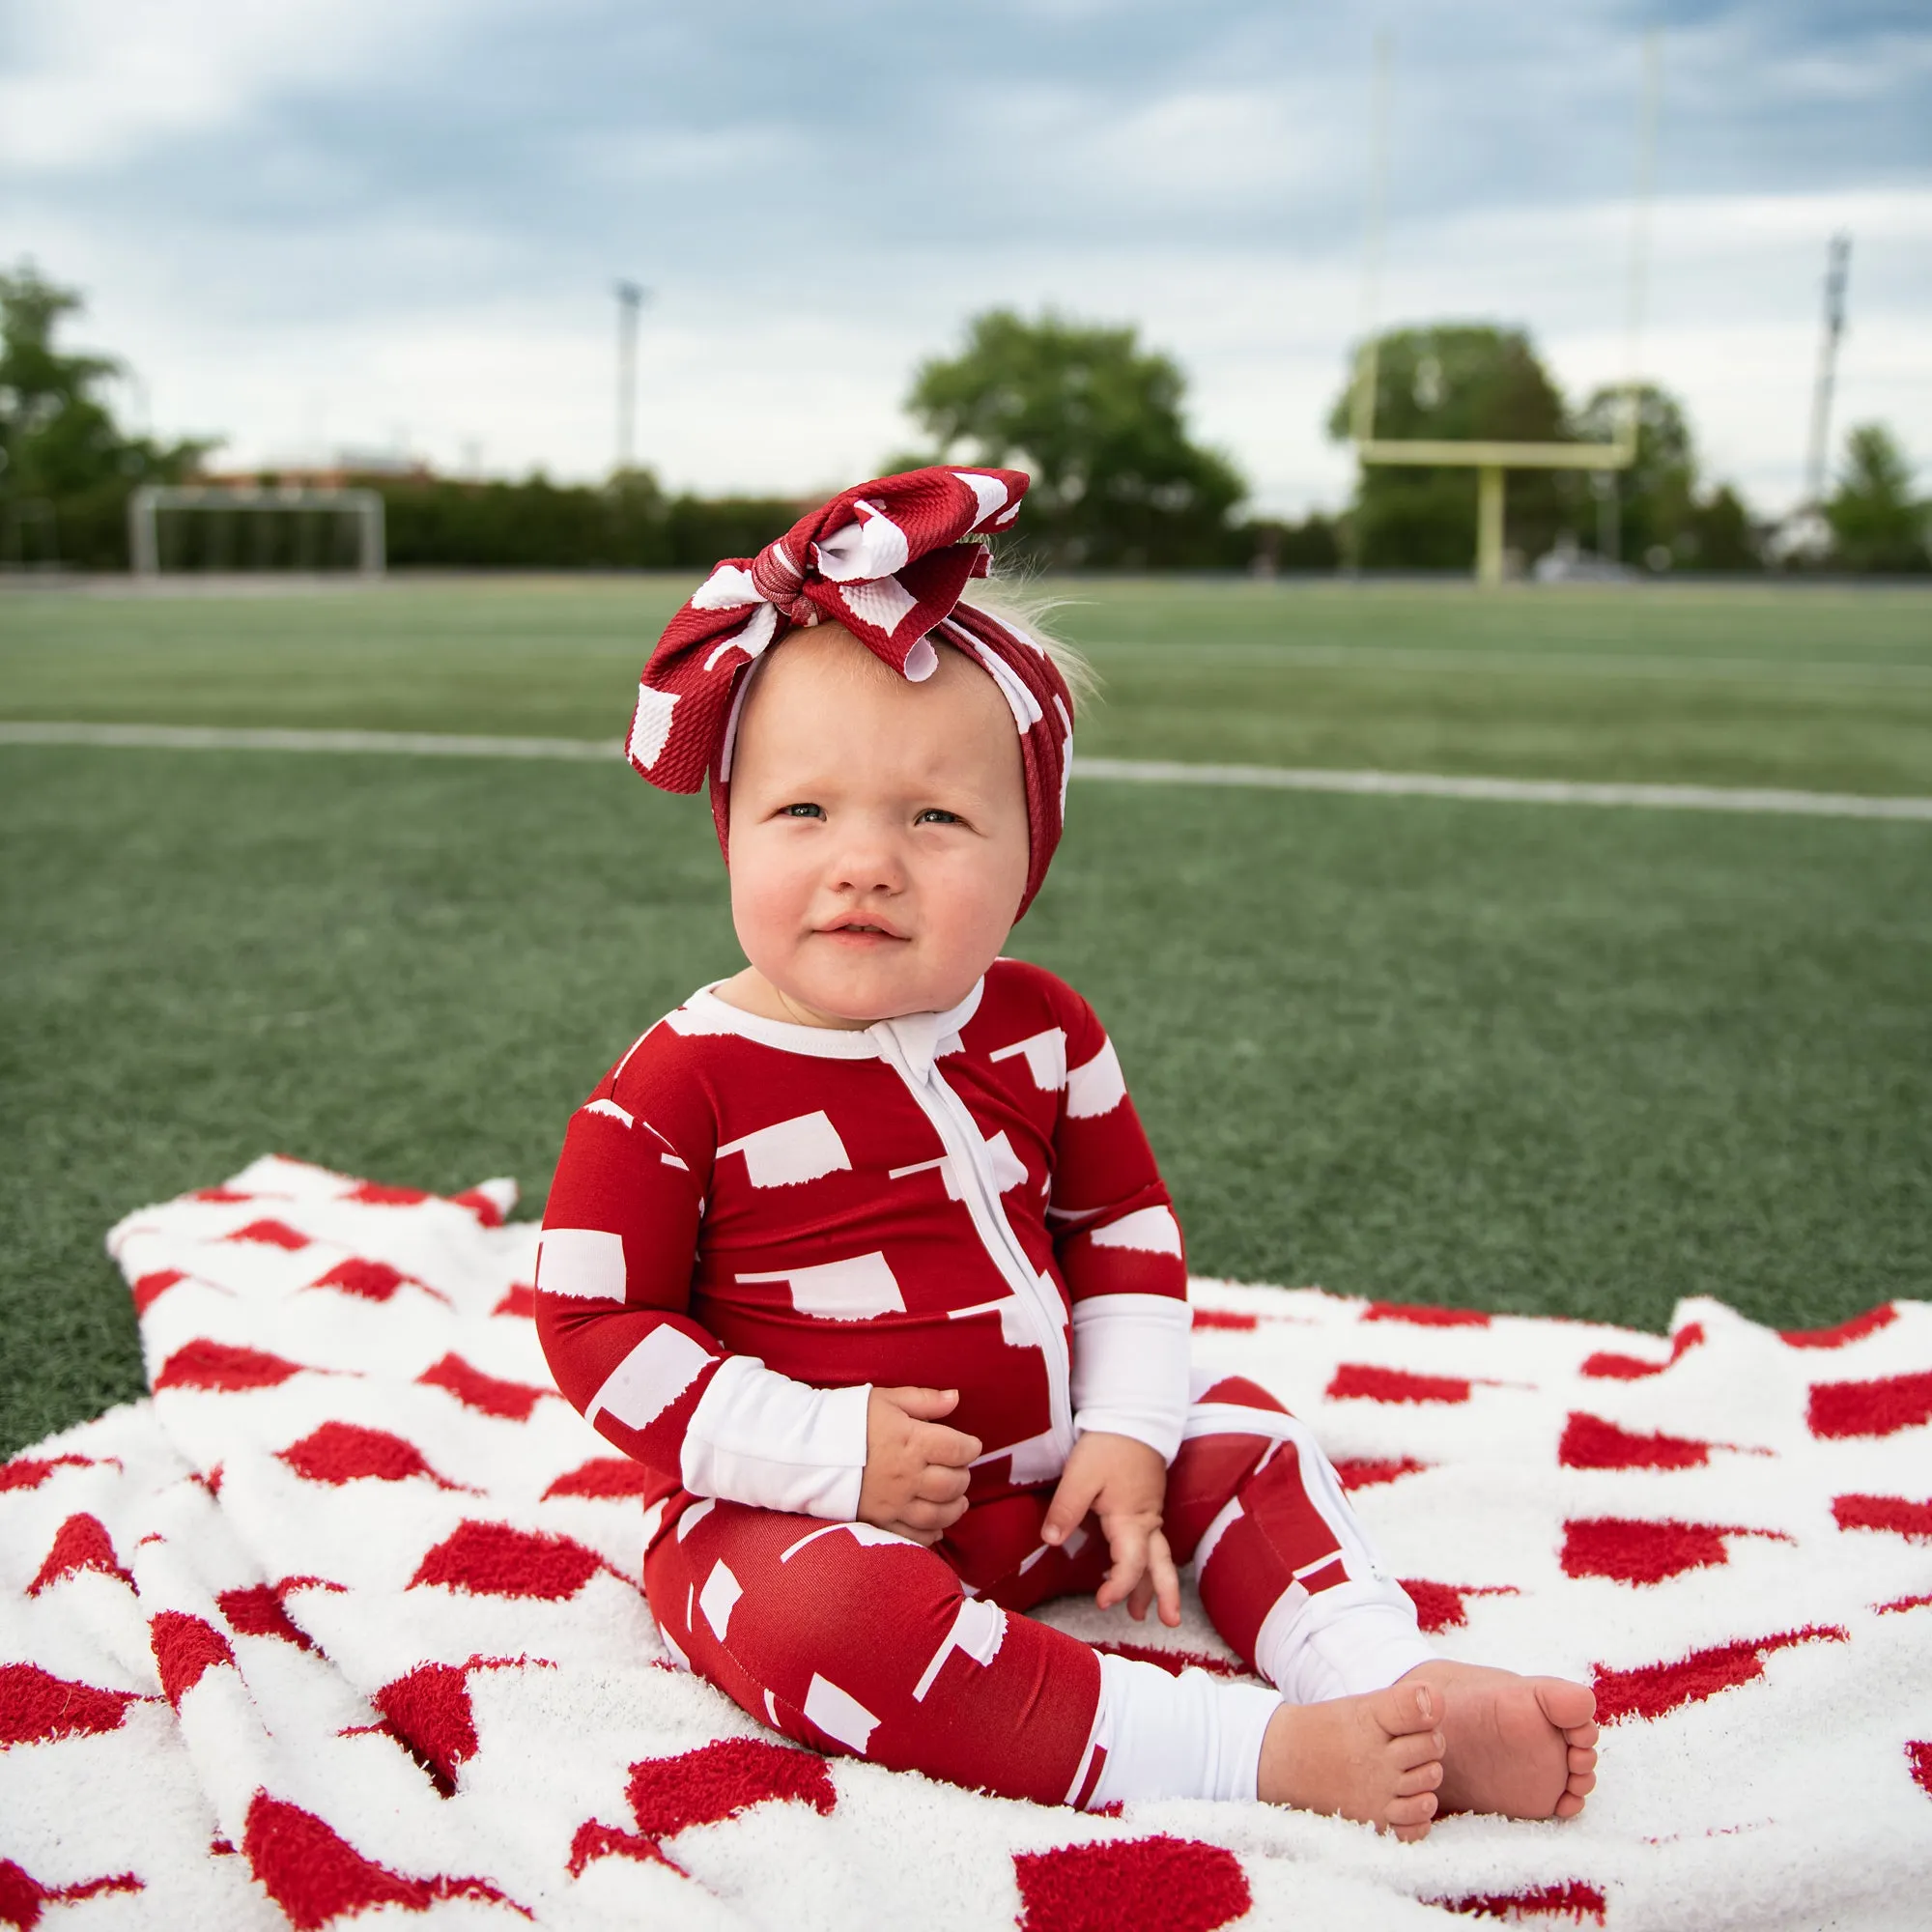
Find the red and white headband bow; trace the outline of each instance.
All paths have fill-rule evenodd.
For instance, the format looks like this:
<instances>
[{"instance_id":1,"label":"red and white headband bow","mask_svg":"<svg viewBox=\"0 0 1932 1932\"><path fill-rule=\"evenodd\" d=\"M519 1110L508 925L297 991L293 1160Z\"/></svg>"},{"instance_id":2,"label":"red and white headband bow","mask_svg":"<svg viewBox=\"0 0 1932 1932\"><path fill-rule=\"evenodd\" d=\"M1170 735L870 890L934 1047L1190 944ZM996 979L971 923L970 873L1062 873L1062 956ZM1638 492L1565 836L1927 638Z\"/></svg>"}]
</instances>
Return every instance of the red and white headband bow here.
<instances>
[{"instance_id":1,"label":"red and white headband bow","mask_svg":"<svg viewBox=\"0 0 1932 1932\"><path fill-rule=\"evenodd\" d=\"M728 858L728 788L738 710L752 665L793 629L836 621L909 682L923 682L937 667L936 638L986 669L1006 698L1019 731L1030 832L1030 867L1021 912L1036 896L1061 835L1071 753L1072 702L1066 684L1043 646L960 599L968 582L988 572L987 547L971 539L1004 527L1014 519L1030 479L1014 470L929 468L855 485L806 517L753 558L724 559L668 625L644 668L627 747L629 762L651 783L673 793L694 793L710 777L714 822Z\"/></svg>"}]
</instances>

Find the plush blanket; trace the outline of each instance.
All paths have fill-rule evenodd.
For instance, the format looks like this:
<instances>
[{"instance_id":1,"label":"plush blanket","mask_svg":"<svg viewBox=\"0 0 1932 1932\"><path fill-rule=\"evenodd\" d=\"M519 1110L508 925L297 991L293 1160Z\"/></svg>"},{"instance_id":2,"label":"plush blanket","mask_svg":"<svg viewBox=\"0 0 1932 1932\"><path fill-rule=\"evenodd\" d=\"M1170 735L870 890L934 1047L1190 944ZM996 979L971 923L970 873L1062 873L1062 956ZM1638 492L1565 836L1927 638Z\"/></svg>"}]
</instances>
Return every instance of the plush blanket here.
<instances>
[{"instance_id":1,"label":"plush blanket","mask_svg":"<svg viewBox=\"0 0 1932 1932\"><path fill-rule=\"evenodd\" d=\"M320 1927L355 1918L571 1926L1024 1928L1442 1925L1452 1917L1615 1927L1922 1927L1932 1895L1932 1307L1894 1303L1829 1332L1777 1335L1707 1299L1681 1304L1669 1339L1584 1324L1455 1313L1208 1281L1197 1283L1196 1347L1216 1366L1257 1378L1316 1425L1444 1652L1592 1679L1605 1726L1600 1792L1571 1826L1454 1816L1411 1848L1339 1821L1248 1805L1144 1804L1109 1819L1007 1802L790 1747L670 1662L641 1596L639 1477L551 1389L531 1327L532 1225L507 1222L507 1182L443 1200L271 1156L219 1186L129 1215L109 1236L140 1317L152 1393L0 1467L0 1926ZM1194 1605L1178 1634L1068 1602L1048 1614L1092 1640L1238 1673Z\"/></svg>"}]
</instances>

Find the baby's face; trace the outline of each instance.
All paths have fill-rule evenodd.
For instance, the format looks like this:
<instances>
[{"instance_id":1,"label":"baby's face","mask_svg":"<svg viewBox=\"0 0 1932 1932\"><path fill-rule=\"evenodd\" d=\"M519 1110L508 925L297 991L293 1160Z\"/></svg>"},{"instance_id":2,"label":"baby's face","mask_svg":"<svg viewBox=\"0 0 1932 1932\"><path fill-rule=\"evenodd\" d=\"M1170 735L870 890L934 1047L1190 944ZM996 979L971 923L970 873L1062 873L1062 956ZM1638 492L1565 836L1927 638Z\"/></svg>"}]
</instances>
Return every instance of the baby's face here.
<instances>
[{"instance_id":1,"label":"baby's face","mask_svg":"<svg viewBox=\"0 0 1932 1932\"><path fill-rule=\"evenodd\" d=\"M882 666L840 627L824 625L788 637L761 669L739 721L730 786L729 872L735 928L749 961L803 1018L854 1026L955 1005L997 957L1014 921L1030 865L1019 740L1011 712L988 674L946 647L930 680L913 685Z\"/></svg>"}]
</instances>

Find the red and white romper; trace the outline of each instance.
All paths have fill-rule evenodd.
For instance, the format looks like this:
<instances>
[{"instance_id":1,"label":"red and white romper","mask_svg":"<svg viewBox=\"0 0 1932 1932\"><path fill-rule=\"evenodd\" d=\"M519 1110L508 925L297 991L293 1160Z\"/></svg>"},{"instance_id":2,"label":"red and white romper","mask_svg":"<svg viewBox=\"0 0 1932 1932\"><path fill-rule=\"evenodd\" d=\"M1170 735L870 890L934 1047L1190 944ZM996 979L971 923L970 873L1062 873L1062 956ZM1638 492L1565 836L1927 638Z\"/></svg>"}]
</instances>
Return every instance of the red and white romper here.
<instances>
[{"instance_id":1,"label":"red and white romper","mask_svg":"<svg viewBox=\"0 0 1932 1932\"><path fill-rule=\"evenodd\" d=\"M1112 1047L1087 1002L1044 969L1003 958L957 1008L844 1032L771 1022L700 991L644 1035L572 1118L547 1208L538 1268L538 1330L560 1390L607 1438L651 1470L645 1589L668 1646L747 1711L799 1742L1012 1797L1091 1806L1149 1796L1254 1798L1262 1733L1282 1696L1299 1704L1383 1687L1431 1655L1401 1587L1381 1569L1310 1433L1253 1382L1192 1376L1182 1237ZM1164 1527L1217 1630L1278 1691L1106 1655L1021 1613L1051 1597L1097 1589L1109 1558L1093 1520L1055 1549L1038 1530L1075 1436L1094 1429L1146 1441L1170 1463ZM857 1520L871 1384L958 1388L952 1423L981 1439L965 1514L933 1548Z\"/></svg>"}]
</instances>

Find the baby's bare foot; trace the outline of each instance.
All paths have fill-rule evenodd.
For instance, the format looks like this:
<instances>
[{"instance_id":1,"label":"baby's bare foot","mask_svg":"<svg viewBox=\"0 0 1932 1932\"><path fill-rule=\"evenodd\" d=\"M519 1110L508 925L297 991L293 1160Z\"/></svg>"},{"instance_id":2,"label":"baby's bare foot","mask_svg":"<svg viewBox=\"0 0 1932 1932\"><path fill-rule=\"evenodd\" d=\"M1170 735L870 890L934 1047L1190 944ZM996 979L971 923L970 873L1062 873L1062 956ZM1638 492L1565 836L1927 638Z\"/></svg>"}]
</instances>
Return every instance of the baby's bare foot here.
<instances>
[{"instance_id":1,"label":"baby's bare foot","mask_svg":"<svg viewBox=\"0 0 1932 1932\"><path fill-rule=\"evenodd\" d=\"M1519 1818L1572 1818L1581 1811L1596 1780L1598 1728L1594 1720L1594 1695L1586 1686L1559 1678L1532 1677L1444 1659L1415 1667L1401 1680L1399 1689L1423 1684L1436 1691L1446 1746L1439 1796L1442 1809L1492 1813Z\"/></svg>"},{"instance_id":2,"label":"baby's bare foot","mask_svg":"<svg viewBox=\"0 0 1932 1932\"><path fill-rule=\"evenodd\" d=\"M1436 1806L1435 1787L1442 1781L1444 1734L1437 1726L1442 1698L1432 1688L1407 1682L1373 1693L1304 1706L1282 1705L1264 1733L1258 1783L1262 1800L1369 1823L1406 1841L1425 1837Z\"/></svg>"}]
</instances>

